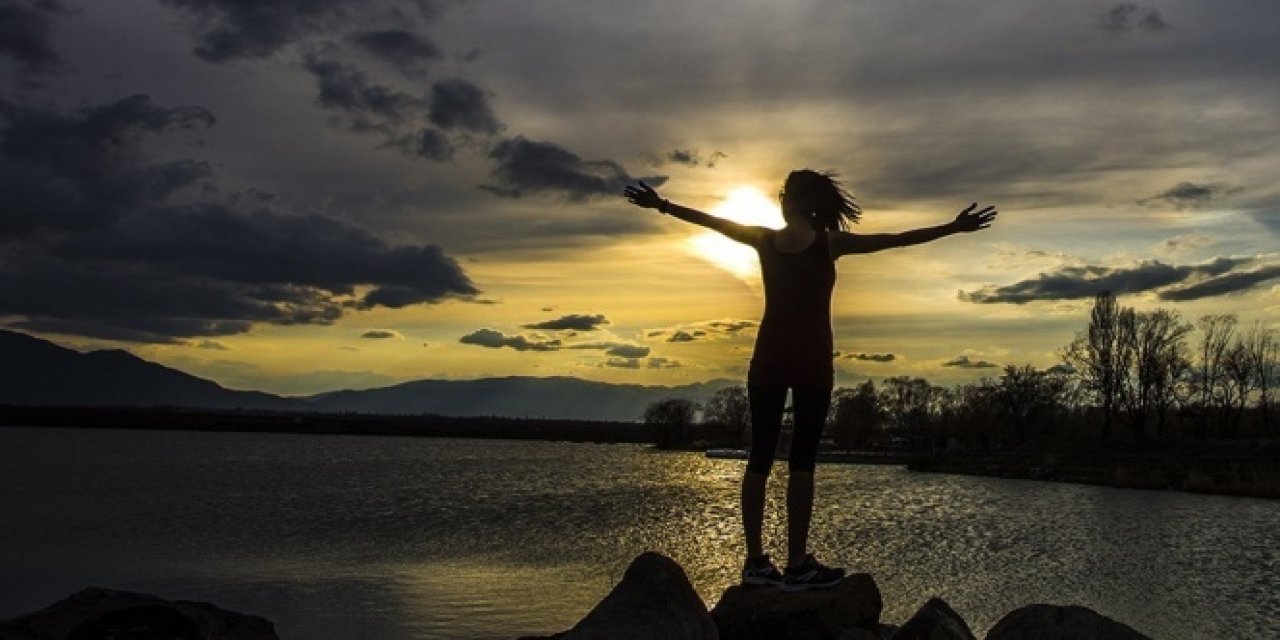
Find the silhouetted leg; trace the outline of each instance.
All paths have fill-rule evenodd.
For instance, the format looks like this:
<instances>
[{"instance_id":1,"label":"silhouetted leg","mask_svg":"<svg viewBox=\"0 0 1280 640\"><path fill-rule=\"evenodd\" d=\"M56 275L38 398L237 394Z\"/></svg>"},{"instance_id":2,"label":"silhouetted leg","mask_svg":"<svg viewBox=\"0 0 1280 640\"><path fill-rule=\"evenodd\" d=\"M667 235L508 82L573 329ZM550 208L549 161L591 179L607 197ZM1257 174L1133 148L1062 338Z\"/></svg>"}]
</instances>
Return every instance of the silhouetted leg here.
<instances>
[{"instance_id":1,"label":"silhouetted leg","mask_svg":"<svg viewBox=\"0 0 1280 640\"><path fill-rule=\"evenodd\" d=\"M747 559L758 558L764 554L762 540L763 515L766 496L767 473L759 473L748 470L743 474L741 497L742 519L746 543Z\"/></svg>"},{"instance_id":2,"label":"silhouetted leg","mask_svg":"<svg viewBox=\"0 0 1280 640\"><path fill-rule=\"evenodd\" d=\"M793 389L794 431L789 459L790 476L787 493L788 529L788 567L796 567L804 562L807 552L807 541L812 517L814 494L814 472L817 449L830 404L831 389L820 387L800 387Z\"/></svg>"},{"instance_id":3,"label":"silhouetted leg","mask_svg":"<svg viewBox=\"0 0 1280 640\"><path fill-rule=\"evenodd\" d=\"M805 560L807 553L807 540L811 521L814 493L814 472L791 470L787 491L788 543L788 555L787 566L792 568L800 566Z\"/></svg>"},{"instance_id":4,"label":"silhouetted leg","mask_svg":"<svg viewBox=\"0 0 1280 640\"><path fill-rule=\"evenodd\" d=\"M757 558L763 555L762 532L767 480L770 472L779 435L787 391L785 387L748 385L748 392L751 414L751 435L752 443L746 470L743 477L741 498L742 518L748 558Z\"/></svg>"}]
</instances>

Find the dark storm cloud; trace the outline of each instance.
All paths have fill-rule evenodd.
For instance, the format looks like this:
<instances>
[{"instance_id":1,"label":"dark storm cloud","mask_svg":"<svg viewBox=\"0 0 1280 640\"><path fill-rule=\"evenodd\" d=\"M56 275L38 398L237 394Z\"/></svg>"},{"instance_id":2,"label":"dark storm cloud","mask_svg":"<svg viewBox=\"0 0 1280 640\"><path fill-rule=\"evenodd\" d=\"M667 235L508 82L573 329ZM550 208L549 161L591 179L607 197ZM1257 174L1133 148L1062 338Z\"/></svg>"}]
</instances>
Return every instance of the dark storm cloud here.
<instances>
[{"instance_id":1,"label":"dark storm cloud","mask_svg":"<svg viewBox=\"0 0 1280 640\"><path fill-rule=\"evenodd\" d=\"M1159 297L1163 300L1176 301L1183 301L1234 293L1250 289L1257 285L1280 276L1280 265L1272 265L1251 271L1232 273L1209 279L1184 287L1173 288L1164 290L1159 293Z\"/></svg>"},{"instance_id":2,"label":"dark storm cloud","mask_svg":"<svg viewBox=\"0 0 1280 640\"><path fill-rule=\"evenodd\" d=\"M973 361L966 355L962 355L943 363L942 366L947 367L951 367L967 369L974 369L995 368L1000 365L983 360Z\"/></svg>"},{"instance_id":3,"label":"dark storm cloud","mask_svg":"<svg viewBox=\"0 0 1280 640\"><path fill-rule=\"evenodd\" d=\"M403 72L412 72L423 63L438 59L442 56L441 51L430 40L411 31L400 29L386 29L360 32L352 36L351 40L359 47L370 54L392 65Z\"/></svg>"},{"instance_id":4,"label":"dark storm cloud","mask_svg":"<svg viewBox=\"0 0 1280 640\"><path fill-rule=\"evenodd\" d=\"M198 44L194 50L197 55L210 62L223 62L237 58L260 58L268 56L296 40L333 26L344 16L348 7L358 7L364 3L358 0L161 0L166 4L181 10L194 17Z\"/></svg>"},{"instance_id":5,"label":"dark storm cloud","mask_svg":"<svg viewBox=\"0 0 1280 640\"><path fill-rule=\"evenodd\" d=\"M449 80L434 84L431 99L420 98L385 84L374 81L363 71L350 64L333 59L338 53L330 48L323 52L313 51L304 57L303 67L314 77L318 91L316 101L322 107L338 114L337 124L353 131L378 133L384 137L384 145L396 148L408 155L441 162L453 159L456 149L454 142L439 129L424 125L431 121L450 128L477 133L492 134L503 126L489 109L482 89L460 80Z\"/></svg>"},{"instance_id":6,"label":"dark storm cloud","mask_svg":"<svg viewBox=\"0 0 1280 640\"><path fill-rule=\"evenodd\" d=\"M742 320L736 320L734 321L712 321L705 324L709 328L728 333L735 333L745 329L757 327L759 323L754 321Z\"/></svg>"},{"instance_id":7,"label":"dark storm cloud","mask_svg":"<svg viewBox=\"0 0 1280 640\"><path fill-rule=\"evenodd\" d=\"M210 166L192 159L148 164L141 151L141 138L167 130L207 128L215 122L209 111L196 106L163 107L155 105L147 95L135 95L114 102L69 113L17 105L0 99L0 195L0 239L39 228L82 229L109 224L125 212L159 201L209 175Z\"/></svg>"},{"instance_id":8,"label":"dark storm cloud","mask_svg":"<svg viewBox=\"0 0 1280 640\"><path fill-rule=\"evenodd\" d=\"M634 183L637 179L632 177L617 163L611 160L587 161L554 143L528 140L521 135L498 142L491 150L489 156L496 164L492 174L498 181L498 185L484 185L486 189L498 195L517 198L534 193L559 193L574 201L581 201L594 197L618 197L626 185ZM666 176L638 177L652 186L659 186L666 181Z\"/></svg>"},{"instance_id":9,"label":"dark storm cloud","mask_svg":"<svg viewBox=\"0 0 1280 640\"><path fill-rule=\"evenodd\" d=\"M728 156L722 152L716 151L704 159L698 151L687 149L674 149L659 156L649 155L652 166L656 167L668 164L677 164L690 167L704 166L708 168L714 168L719 161Z\"/></svg>"},{"instance_id":10,"label":"dark storm cloud","mask_svg":"<svg viewBox=\"0 0 1280 640\"><path fill-rule=\"evenodd\" d=\"M556 319L524 325L524 328L550 330L561 330L592 331L609 322L603 314L588 315L584 314L568 314Z\"/></svg>"},{"instance_id":11,"label":"dark storm cloud","mask_svg":"<svg viewBox=\"0 0 1280 640\"><path fill-rule=\"evenodd\" d=\"M1218 257L1206 263L1178 266L1165 264L1157 260L1144 261L1132 267L1068 266L1051 273L1041 273L1037 277L1002 286L988 285L971 292L960 292L959 300L977 303L1008 303L1021 304L1037 300L1065 300L1090 298L1107 291L1119 295L1146 292L1194 279L1216 277L1253 262L1251 258Z\"/></svg>"},{"instance_id":12,"label":"dark storm cloud","mask_svg":"<svg viewBox=\"0 0 1280 640\"><path fill-rule=\"evenodd\" d=\"M436 245L393 245L363 228L323 215L292 215L265 208L243 214L222 204L202 204L164 208L123 218L118 224L91 237L75 237L58 244L61 254L78 259L127 261L148 264L186 274L252 285L285 283L321 289L340 295L351 295L358 285L374 285L356 304L362 307L400 307L478 293L457 263Z\"/></svg>"},{"instance_id":13,"label":"dark storm cloud","mask_svg":"<svg viewBox=\"0 0 1280 640\"><path fill-rule=\"evenodd\" d=\"M426 128L415 135L402 138L400 143L409 145L404 150L414 155L438 162L443 162L449 160L454 156L455 148L445 135L434 129Z\"/></svg>"},{"instance_id":14,"label":"dark storm cloud","mask_svg":"<svg viewBox=\"0 0 1280 640\"><path fill-rule=\"evenodd\" d=\"M0 103L0 248L0 315L12 317L15 326L104 338L176 343L179 338L224 335L247 331L255 324L329 324L341 317L346 309L429 303L451 298L471 298L478 292L456 262L435 245L393 245L363 228L326 216L290 214L271 208L269 198L244 198L251 210L244 212L234 198L224 203L207 199L217 190L185 192L185 202L175 198L182 188L212 177L209 165L192 159L149 163L141 145L146 136L168 130L211 126L214 117L201 107L160 107L143 95L69 113Z\"/></svg>"},{"instance_id":15,"label":"dark storm cloud","mask_svg":"<svg viewBox=\"0 0 1280 640\"><path fill-rule=\"evenodd\" d=\"M621 344L609 347L605 352L607 355L630 358L639 358L648 356L650 352L650 348L646 346Z\"/></svg>"},{"instance_id":16,"label":"dark storm cloud","mask_svg":"<svg viewBox=\"0 0 1280 640\"><path fill-rule=\"evenodd\" d=\"M1169 204L1180 210L1191 208L1199 208L1226 195L1234 193L1240 190L1220 183L1212 183L1200 184L1184 181L1156 195L1139 201L1139 204L1164 203Z\"/></svg>"},{"instance_id":17,"label":"dark storm cloud","mask_svg":"<svg viewBox=\"0 0 1280 640\"><path fill-rule=\"evenodd\" d=\"M391 339L403 339L403 336L397 332L392 330L370 330L361 334L361 338L378 340Z\"/></svg>"},{"instance_id":18,"label":"dark storm cloud","mask_svg":"<svg viewBox=\"0 0 1280 640\"><path fill-rule=\"evenodd\" d=\"M508 335L494 329L484 328L463 336L459 341L465 344L470 344L492 348L508 347L518 351L531 351L542 352L563 350L582 350L601 351L612 359L635 359L647 357L651 350L648 346L617 342L583 342L567 344L558 339L549 339L538 335L528 336L518 334Z\"/></svg>"},{"instance_id":19,"label":"dark storm cloud","mask_svg":"<svg viewBox=\"0 0 1280 640\"><path fill-rule=\"evenodd\" d=\"M759 323L747 320L716 320L694 323L673 329L663 329L647 331L644 335L648 338L660 338L666 335L666 341L675 343L684 342L690 342L702 339L722 339L736 336L749 329L757 327Z\"/></svg>"},{"instance_id":20,"label":"dark storm cloud","mask_svg":"<svg viewBox=\"0 0 1280 640\"><path fill-rule=\"evenodd\" d=\"M891 353L885 354L857 353L853 353L842 356L847 359L870 362L878 362L883 363L888 362L892 362L896 360L896 355Z\"/></svg>"},{"instance_id":21,"label":"dark storm cloud","mask_svg":"<svg viewBox=\"0 0 1280 640\"><path fill-rule=\"evenodd\" d=\"M428 118L431 123L443 130L460 130L474 133L491 135L499 132L504 127L490 107L487 94L483 89L465 80L454 78L436 82L432 86Z\"/></svg>"},{"instance_id":22,"label":"dark storm cloud","mask_svg":"<svg viewBox=\"0 0 1280 640\"><path fill-rule=\"evenodd\" d=\"M464 344L470 344L490 348L508 347L520 351L555 351L561 347L561 342L557 340L539 340L520 335L514 335L508 336L499 331L484 328L463 336L458 341Z\"/></svg>"},{"instance_id":23,"label":"dark storm cloud","mask_svg":"<svg viewBox=\"0 0 1280 640\"><path fill-rule=\"evenodd\" d=\"M1105 31L1113 33L1126 33L1141 32L1156 33L1168 30L1170 26L1158 10L1153 7L1131 3L1121 3L1110 8L1103 14L1099 26Z\"/></svg>"},{"instance_id":24,"label":"dark storm cloud","mask_svg":"<svg viewBox=\"0 0 1280 640\"><path fill-rule=\"evenodd\" d=\"M53 48L52 41L55 19L68 12L61 2L54 0L36 0L28 2L6 2L0 6L0 56L12 58L19 66L19 82L30 86L37 85L34 77L60 69L63 62L61 55Z\"/></svg>"},{"instance_id":25,"label":"dark storm cloud","mask_svg":"<svg viewBox=\"0 0 1280 640\"><path fill-rule=\"evenodd\" d=\"M577 350L597 350L604 351L606 355L632 358L636 358L648 356L651 350L646 346L615 342L590 342L586 343L576 343L567 345L563 348Z\"/></svg>"},{"instance_id":26,"label":"dark storm cloud","mask_svg":"<svg viewBox=\"0 0 1280 640\"><path fill-rule=\"evenodd\" d=\"M342 306L320 290L284 284L264 287L216 280L171 272L161 267L137 262L78 260L32 252L36 255L8 255L0 260L0 315L19 318L9 324L26 329L108 339L147 342L180 343L182 338L238 334L250 330L254 323L291 324L329 324L342 315Z\"/></svg>"},{"instance_id":27,"label":"dark storm cloud","mask_svg":"<svg viewBox=\"0 0 1280 640\"><path fill-rule=\"evenodd\" d=\"M389 134L406 121L420 115L426 104L420 99L390 87L370 81L365 73L351 65L328 58L316 53L311 53L304 57L304 68L315 77L318 92L317 103L326 108L344 113L348 118L348 126L355 130L378 130Z\"/></svg>"},{"instance_id":28,"label":"dark storm cloud","mask_svg":"<svg viewBox=\"0 0 1280 640\"><path fill-rule=\"evenodd\" d=\"M640 362L638 358L626 358L610 357L603 365L607 367L631 369L639 369L641 366Z\"/></svg>"},{"instance_id":29,"label":"dark storm cloud","mask_svg":"<svg viewBox=\"0 0 1280 640\"><path fill-rule=\"evenodd\" d=\"M695 152L688 150L681 150L677 149L668 152L665 156L665 160L668 162L690 166L697 166L701 163Z\"/></svg>"},{"instance_id":30,"label":"dark storm cloud","mask_svg":"<svg viewBox=\"0 0 1280 640\"><path fill-rule=\"evenodd\" d=\"M452 159L457 145L442 130L488 137L501 131L504 126L492 110L487 93L475 84L456 78L439 81L432 85L429 98L420 98L385 84L374 81L365 72L350 64L333 59L338 53L330 47L323 52L311 52L304 57L304 67L315 79L318 91L316 100L319 105L342 115L339 124L354 131L377 132L383 134L387 146L393 146L408 154L439 162ZM405 129L417 129L412 133L405 133Z\"/></svg>"},{"instance_id":31,"label":"dark storm cloud","mask_svg":"<svg viewBox=\"0 0 1280 640\"><path fill-rule=\"evenodd\" d=\"M656 356L648 359L646 367L653 369L659 369L678 368L684 366L680 362L669 358Z\"/></svg>"}]
</instances>

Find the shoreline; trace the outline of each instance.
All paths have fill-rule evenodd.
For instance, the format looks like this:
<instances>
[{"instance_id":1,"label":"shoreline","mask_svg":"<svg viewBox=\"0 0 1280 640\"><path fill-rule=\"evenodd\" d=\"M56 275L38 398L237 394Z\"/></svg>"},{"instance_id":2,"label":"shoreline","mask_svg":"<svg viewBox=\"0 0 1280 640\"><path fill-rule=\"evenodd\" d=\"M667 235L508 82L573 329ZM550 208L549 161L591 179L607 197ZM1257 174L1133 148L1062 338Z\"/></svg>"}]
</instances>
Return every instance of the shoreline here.
<instances>
[{"instance_id":1,"label":"shoreline","mask_svg":"<svg viewBox=\"0 0 1280 640\"><path fill-rule=\"evenodd\" d=\"M1280 498L1280 440L1253 441L1243 440L1164 443L1146 443L1142 450L1133 442L1098 443L1086 442L1041 444L1036 450L995 452L959 451L936 453L825 450L819 453L819 463L899 465L916 472L1075 483L1119 488L1165 490L1214 495L1270 499ZM294 412L250 410L194 409L170 407L64 407L0 405L0 427L121 429L239 433L262 433L530 440L609 444L652 444L648 428L642 423L604 422L522 418ZM707 453L705 445L653 450Z\"/></svg>"},{"instance_id":2,"label":"shoreline","mask_svg":"<svg viewBox=\"0 0 1280 640\"><path fill-rule=\"evenodd\" d=\"M1192 443L1178 450L1135 453L1072 452L953 452L918 460L908 465L910 471L1083 484L1116 488L1175 491L1224 496L1269 499L1280 499L1280 456L1272 451L1280 447L1280 442L1271 441L1257 451L1231 455L1191 448L1200 443Z\"/></svg>"}]
</instances>

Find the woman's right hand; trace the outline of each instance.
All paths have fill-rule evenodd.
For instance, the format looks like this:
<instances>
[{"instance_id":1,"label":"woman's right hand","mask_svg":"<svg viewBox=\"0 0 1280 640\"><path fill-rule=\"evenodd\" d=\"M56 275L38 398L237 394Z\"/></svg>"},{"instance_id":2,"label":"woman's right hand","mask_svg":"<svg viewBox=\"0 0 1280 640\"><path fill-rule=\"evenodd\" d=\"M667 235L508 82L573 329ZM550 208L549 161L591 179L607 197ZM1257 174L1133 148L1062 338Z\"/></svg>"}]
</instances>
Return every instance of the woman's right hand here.
<instances>
[{"instance_id":1,"label":"woman's right hand","mask_svg":"<svg viewBox=\"0 0 1280 640\"><path fill-rule=\"evenodd\" d=\"M629 186L625 187L623 195L633 204L645 208L658 208L663 201L656 191L642 181L638 181L639 187Z\"/></svg>"},{"instance_id":2,"label":"woman's right hand","mask_svg":"<svg viewBox=\"0 0 1280 640\"><path fill-rule=\"evenodd\" d=\"M974 203L959 213L951 224L956 231L963 232L970 232L988 228L994 220L998 214L994 206L988 206L980 210L974 211L978 203Z\"/></svg>"}]
</instances>

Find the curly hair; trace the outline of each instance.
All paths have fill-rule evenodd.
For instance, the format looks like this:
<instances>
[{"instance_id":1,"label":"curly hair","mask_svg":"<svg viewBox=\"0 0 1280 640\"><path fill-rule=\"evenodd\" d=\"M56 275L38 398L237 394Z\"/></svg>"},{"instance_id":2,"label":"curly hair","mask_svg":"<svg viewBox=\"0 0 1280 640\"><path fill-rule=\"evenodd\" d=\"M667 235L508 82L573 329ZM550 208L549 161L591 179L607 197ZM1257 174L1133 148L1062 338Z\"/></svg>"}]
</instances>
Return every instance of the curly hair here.
<instances>
[{"instance_id":1,"label":"curly hair","mask_svg":"<svg viewBox=\"0 0 1280 640\"><path fill-rule=\"evenodd\" d=\"M793 202L808 216L815 229L826 230L847 230L850 224L857 223L861 216L861 209L852 195L838 182L836 173L829 171L816 171L809 169L800 169L791 172L786 179L781 196L786 200Z\"/></svg>"}]
</instances>

